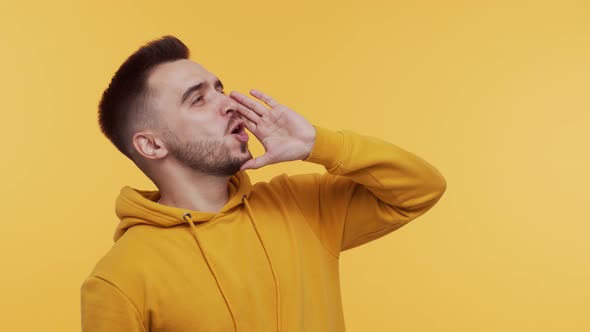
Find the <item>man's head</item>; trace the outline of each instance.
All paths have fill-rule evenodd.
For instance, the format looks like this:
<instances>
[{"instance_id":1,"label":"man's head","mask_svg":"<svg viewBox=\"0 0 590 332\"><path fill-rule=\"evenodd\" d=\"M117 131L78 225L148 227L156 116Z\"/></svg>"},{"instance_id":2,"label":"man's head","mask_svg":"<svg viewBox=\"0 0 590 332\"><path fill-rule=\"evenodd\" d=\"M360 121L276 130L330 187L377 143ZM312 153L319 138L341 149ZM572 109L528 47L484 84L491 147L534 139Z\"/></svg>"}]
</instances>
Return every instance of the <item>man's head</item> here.
<instances>
[{"instance_id":1,"label":"man's head","mask_svg":"<svg viewBox=\"0 0 590 332\"><path fill-rule=\"evenodd\" d=\"M164 160L190 167L195 170L206 174L227 176L237 172L242 164L251 157L244 135L234 135L231 131L243 133L244 129L241 120L236 111L237 103L224 92L222 84L217 77L198 64L189 59L190 51L177 37L165 36L143 46L129 57L115 73L99 104L99 124L102 131L120 151L129 158L147 175Z\"/></svg>"}]
</instances>

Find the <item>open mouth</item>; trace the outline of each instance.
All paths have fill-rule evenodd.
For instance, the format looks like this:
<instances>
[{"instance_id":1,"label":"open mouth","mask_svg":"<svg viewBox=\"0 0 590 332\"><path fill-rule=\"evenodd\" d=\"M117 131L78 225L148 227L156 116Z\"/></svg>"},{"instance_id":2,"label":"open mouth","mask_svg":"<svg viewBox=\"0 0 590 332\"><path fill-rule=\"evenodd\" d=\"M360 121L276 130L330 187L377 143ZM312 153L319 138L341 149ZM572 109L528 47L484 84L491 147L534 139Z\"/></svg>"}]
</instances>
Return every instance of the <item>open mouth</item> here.
<instances>
[{"instance_id":1,"label":"open mouth","mask_svg":"<svg viewBox=\"0 0 590 332\"><path fill-rule=\"evenodd\" d=\"M231 134L239 134L242 130L243 132L244 126L244 125L240 123L235 126L231 132Z\"/></svg>"},{"instance_id":2,"label":"open mouth","mask_svg":"<svg viewBox=\"0 0 590 332\"><path fill-rule=\"evenodd\" d=\"M234 126L230 133L233 136L242 142L247 142L249 138L248 134L246 133L244 124L243 123L239 123L235 125Z\"/></svg>"}]
</instances>

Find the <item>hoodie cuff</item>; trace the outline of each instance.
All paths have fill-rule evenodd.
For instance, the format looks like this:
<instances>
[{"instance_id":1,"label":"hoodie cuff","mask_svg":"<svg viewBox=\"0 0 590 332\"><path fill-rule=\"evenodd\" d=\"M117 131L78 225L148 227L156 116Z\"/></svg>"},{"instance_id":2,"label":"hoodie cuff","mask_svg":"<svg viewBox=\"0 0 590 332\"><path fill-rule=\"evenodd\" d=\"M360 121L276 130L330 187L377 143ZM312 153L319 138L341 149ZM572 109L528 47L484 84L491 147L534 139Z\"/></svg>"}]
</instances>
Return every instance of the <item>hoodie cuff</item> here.
<instances>
[{"instance_id":1,"label":"hoodie cuff","mask_svg":"<svg viewBox=\"0 0 590 332\"><path fill-rule=\"evenodd\" d=\"M310 154L304 161L312 162L323 165L329 170L338 166L340 162L344 147L344 135L340 132L335 131L314 125L316 131L316 135L314 145Z\"/></svg>"}]
</instances>

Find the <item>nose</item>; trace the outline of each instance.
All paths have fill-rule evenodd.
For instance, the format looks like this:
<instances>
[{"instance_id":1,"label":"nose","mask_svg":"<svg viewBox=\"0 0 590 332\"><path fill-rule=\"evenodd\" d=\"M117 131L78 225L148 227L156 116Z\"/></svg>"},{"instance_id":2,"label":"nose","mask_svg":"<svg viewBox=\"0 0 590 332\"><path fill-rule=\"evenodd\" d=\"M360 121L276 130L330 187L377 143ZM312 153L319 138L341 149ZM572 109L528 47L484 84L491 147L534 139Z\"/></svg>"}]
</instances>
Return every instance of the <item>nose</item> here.
<instances>
[{"instance_id":1,"label":"nose","mask_svg":"<svg viewBox=\"0 0 590 332\"><path fill-rule=\"evenodd\" d=\"M228 113L232 113L230 115L237 113L238 103L228 95L224 94L221 95L222 101L221 109L222 113L222 117L228 115Z\"/></svg>"}]
</instances>

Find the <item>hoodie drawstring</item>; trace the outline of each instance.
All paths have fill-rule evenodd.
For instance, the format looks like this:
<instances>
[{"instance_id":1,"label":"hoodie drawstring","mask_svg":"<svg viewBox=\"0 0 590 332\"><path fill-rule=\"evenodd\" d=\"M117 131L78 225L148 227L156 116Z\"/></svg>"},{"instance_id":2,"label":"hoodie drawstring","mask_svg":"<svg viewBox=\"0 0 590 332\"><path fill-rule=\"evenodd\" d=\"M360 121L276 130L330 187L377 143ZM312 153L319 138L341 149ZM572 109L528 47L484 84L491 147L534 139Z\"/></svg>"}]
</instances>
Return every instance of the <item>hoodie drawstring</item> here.
<instances>
[{"instance_id":1,"label":"hoodie drawstring","mask_svg":"<svg viewBox=\"0 0 590 332\"><path fill-rule=\"evenodd\" d=\"M237 324L233 313L231 309L228 301L222 289L218 279L213 270L202 248L199 240L197 235L197 231L195 226L192 220L192 217L190 213L187 212L183 214L182 218L190 224L192 231L192 233L196 241L200 251L210 271L214 278L218 288L225 302L231 317L234 326L234 330L237 331Z\"/></svg>"},{"instance_id":2,"label":"hoodie drawstring","mask_svg":"<svg viewBox=\"0 0 590 332\"><path fill-rule=\"evenodd\" d=\"M276 308L277 330L280 331L281 322L280 321L280 296L279 287L275 271L271 260L265 245L261 238L260 234L257 228L251 208L246 196L247 195L242 195L242 201L244 202L249 219L252 225L262 247L271 270L275 287ZM209 269L215 280L221 294L231 315L235 330L237 331L237 324L233 313L229 305L229 303L213 270L204 252L197 235L197 230L195 226L190 213L186 212L182 217L185 221L189 223L194 237L201 253Z\"/></svg>"},{"instance_id":3,"label":"hoodie drawstring","mask_svg":"<svg viewBox=\"0 0 590 332\"><path fill-rule=\"evenodd\" d=\"M247 213L261 245L264 251L271 270L275 286L276 303L277 327L277 331L280 331L281 322L280 321L280 296L279 287L274 269L271 260L264 243L262 240L255 223L252 211L246 196L242 195L242 200L245 204Z\"/></svg>"}]
</instances>

